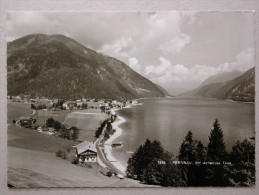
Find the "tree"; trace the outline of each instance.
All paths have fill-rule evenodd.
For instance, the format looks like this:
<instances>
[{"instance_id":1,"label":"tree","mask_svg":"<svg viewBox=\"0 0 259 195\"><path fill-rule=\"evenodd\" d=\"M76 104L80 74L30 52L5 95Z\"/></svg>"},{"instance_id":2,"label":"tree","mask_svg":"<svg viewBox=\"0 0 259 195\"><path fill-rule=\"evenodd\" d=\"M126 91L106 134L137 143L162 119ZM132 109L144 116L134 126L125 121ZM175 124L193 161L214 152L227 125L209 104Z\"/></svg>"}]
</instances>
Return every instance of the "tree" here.
<instances>
[{"instance_id":1,"label":"tree","mask_svg":"<svg viewBox=\"0 0 259 195\"><path fill-rule=\"evenodd\" d=\"M241 142L239 140L232 148L232 150L230 154L230 160L232 164L231 165L229 169L229 180L230 184L237 187L246 186L251 186L255 185L255 147L254 143L251 142L246 139Z\"/></svg>"},{"instance_id":2,"label":"tree","mask_svg":"<svg viewBox=\"0 0 259 195\"><path fill-rule=\"evenodd\" d=\"M52 118L48 118L46 122L46 126L49 127L53 127L53 126L55 122L53 118L51 117Z\"/></svg>"},{"instance_id":3,"label":"tree","mask_svg":"<svg viewBox=\"0 0 259 195\"><path fill-rule=\"evenodd\" d=\"M227 155L225 148L225 144L223 138L223 134L222 130L218 121L218 119L215 119L215 121L213 125L213 128L210 133L209 140L208 149L207 154L208 160L215 161L222 161L226 160L226 153Z\"/></svg>"},{"instance_id":4,"label":"tree","mask_svg":"<svg viewBox=\"0 0 259 195\"><path fill-rule=\"evenodd\" d=\"M185 180L188 186L197 186L205 180L204 176L205 177L203 169L202 162L205 160L206 152L205 148L201 142L194 139L193 140L193 135L191 131L189 131L186 136L180 147L178 159L181 161L186 161L192 164L181 164L180 166L182 173L182 179ZM197 165L196 162L200 162Z\"/></svg>"},{"instance_id":5,"label":"tree","mask_svg":"<svg viewBox=\"0 0 259 195\"><path fill-rule=\"evenodd\" d=\"M217 119L216 118L213 124L213 128L210 133L208 146L207 153L207 157L208 161L215 162L220 162L220 165L210 165L206 166L206 176L207 184L205 185L214 186L229 186L227 172L227 165L222 164L224 163L222 162L227 160L227 153L225 149L225 145L223 137L223 133L219 123Z\"/></svg>"},{"instance_id":6,"label":"tree","mask_svg":"<svg viewBox=\"0 0 259 195\"><path fill-rule=\"evenodd\" d=\"M251 142L246 139L245 138L242 142L238 141L237 142L232 148L232 150L230 154L230 159L233 163L237 163L250 162L255 163L255 145Z\"/></svg>"},{"instance_id":7,"label":"tree","mask_svg":"<svg viewBox=\"0 0 259 195\"><path fill-rule=\"evenodd\" d=\"M35 105L33 104L31 104L31 109L36 109Z\"/></svg>"},{"instance_id":8,"label":"tree","mask_svg":"<svg viewBox=\"0 0 259 195\"><path fill-rule=\"evenodd\" d=\"M59 136L63 138L71 140L70 139L70 130L69 130L63 125L61 125L60 130L60 132Z\"/></svg>"},{"instance_id":9,"label":"tree","mask_svg":"<svg viewBox=\"0 0 259 195\"><path fill-rule=\"evenodd\" d=\"M143 180L143 176L144 172L146 169L148 164L152 162L155 159L161 159L162 155L163 157L164 150L161 145L160 142L156 141L152 142L148 139L147 139L144 144L144 145L139 147L137 150L128 161L127 173L129 177L134 177L134 175L137 175L137 178L141 180Z\"/></svg>"},{"instance_id":10,"label":"tree","mask_svg":"<svg viewBox=\"0 0 259 195\"><path fill-rule=\"evenodd\" d=\"M193 135L191 131L189 131L186 136L180 147L179 152L178 160L179 159L181 161L189 161L194 162L196 160L195 153L195 143L193 139Z\"/></svg>"},{"instance_id":11,"label":"tree","mask_svg":"<svg viewBox=\"0 0 259 195\"><path fill-rule=\"evenodd\" d=\"M196 151L196 160L201 162L205 161L206 157L206 149L202 143L200 142L202 141L198 141L195 147Z\"/></svg>"},{"instance_id":12,"label":"tree","mask_svg":"<svg viewBox=\"0 0 259 195\"><path fill-rule=\"evenodd\" d=\"M107 119L103 121L98 129L96 130L95 135L96 138L100 138L99 137L102 133L103 130L105 126L108 121L108 119Z\"/></svg>"},{"instance_id":13,"label":"tree","mask_svg":"<svg viewBox=\"0 0 259 195\"><path fill-rule=\"evenodd\" d=\"M87 109L88 108L88 104L87 103L83 103L82 106L83 109Z\"/></svg>"},{"instance_id":14,"label":"tree","mask_svg":"<svg viewBox=\"0 0 259 195\"><path fill-rule=\"evenodd\" d=\"M58 121L54 121L53 126L53 128L57 131L59 131L61 127L61 123Z\"/></svg>"},{"instance_id":15,"label":"tree","mask_svg":"<svg viewBox=\"0 0 259 195\"><path fill-rule=\"evenodd\" d=\"M73 126L71 129L72 133L71 135L71 139L75 141L77 138L78 140L79 133L79 129L78 128Z\"/></svg>"},{"instance_id":16,"label":"tree","mask_svg":"<svg viewBox=\"0 0 259 195\"><path fill-rule=\"evenodd\" d=\"M160 142L155 140L152 143L148 138L144 144L140 146L128 161L127 173L128 177L135 178L135 177L141 181L149 184L167 186L186 186L185 181L181 179L181 173L178 168L173 162L173 156L171 153L164 150Z\"/></svg>"},{"instance_id":17,"label":"tree","mask_svg":"<svg viewBox=\"0 0 259 195\"><path fill-rule=\"evenodd\" d=\"M109 136L108 132L105 132L104 137L106 140L110 138L110 134Z\"/></svg>"},{"instance_id":18,"label":"tree","mask_svg":"<svg viewBox=\"0 0 259 195\"><path fill-rule=\"evenodd\" d=\"M111 122L107 122L106 126L106 130L109 131L111 131L112 130L112 126Z\"/></svg>"},{"instance_id":19,"label":"tree","mask_svg":"<svg viewBox=\"0 0 259 195\"><path fill-rule=\"evenodd\" d=\"M162 155L164 156L159 159L153 159L153 161L148 164L147 168L144 172L144 176L143 177L145 182L149 184L155 185L170 186L176 186L174 187L181 186L186 186L186 182L181 178L181 173L177 165L173 164L173 155L169 152L165 151ZM158 163L158 160L161 160L159 161L164 163Z\"/></svg>"},{"instance_id":20,"label":"tree","mask_svg":"<svg viewBox=\"0 0 259 195\"><path fill-rule=\"evenodd\" d=\"M103 114L105 111L105 106L100 106L100 108Z\"/></svg>"}]
</instances>

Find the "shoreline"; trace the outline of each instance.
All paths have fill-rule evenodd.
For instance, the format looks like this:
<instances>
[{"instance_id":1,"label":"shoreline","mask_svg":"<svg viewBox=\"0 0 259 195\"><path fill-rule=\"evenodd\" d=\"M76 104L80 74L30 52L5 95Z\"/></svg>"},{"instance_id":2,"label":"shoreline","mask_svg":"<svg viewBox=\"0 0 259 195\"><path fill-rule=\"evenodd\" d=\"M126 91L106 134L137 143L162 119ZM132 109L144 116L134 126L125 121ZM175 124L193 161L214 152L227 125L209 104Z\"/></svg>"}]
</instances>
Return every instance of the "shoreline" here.
<instances>
[{"instance_id":1,"label":"shoreline","mask_svg":"<svg viewBox=\"0 0 259 195\"><path fill-rule=\"evenodd\" d=\"M116 111L123 109L126 109L131 108L134 106L143 105L143 103L138 103L136 104L122 108L119 108L111 109L111 114L115 114L117 115L117 119L112 124L113 129L115 129L116 130L114 134L110 136L110 137L104 144L104 152L108 161L115 167L119 170L124 173L126 173L126 167L119 162L112 154L112 151L113 149L111 145L113 141L122 135L123 131L124 130L120 127L119 126L125 122L126 122L126 119L123 117L116 114Z\"/></svg>"},{"instance_id":2,"label":"shoreline","mask_svg":"<svg viewBox=\"0 0 259 195\"><path fill-rule=\"evenodd\" d=\"M113 123L112 122L113 129L117 130L116 131L104 144L104 152L108 161L115 167L119 170L124 173L126 172L126 167L121 164L112 154L112 151L113 149L111 145L113 141L122 135L123 130L119 126L126 121L126 119L120 116L117 116L117 120Z\"/></svg>"}]
</instances>

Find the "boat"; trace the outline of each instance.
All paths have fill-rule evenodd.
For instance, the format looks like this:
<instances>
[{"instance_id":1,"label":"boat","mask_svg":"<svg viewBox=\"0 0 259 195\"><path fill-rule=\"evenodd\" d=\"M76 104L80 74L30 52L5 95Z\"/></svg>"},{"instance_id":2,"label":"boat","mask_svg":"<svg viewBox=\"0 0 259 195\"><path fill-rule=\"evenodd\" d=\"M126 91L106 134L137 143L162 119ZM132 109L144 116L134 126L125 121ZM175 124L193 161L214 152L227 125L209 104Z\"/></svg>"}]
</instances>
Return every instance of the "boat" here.
<instances>
[{"instance_id":1,"label":"boat","mask_svg":"<svg viewBox=\"0 0 259 195\"><path fill-rule=\"evenodd\" d=\"M122 148L123 147L123 143L121 142L115 142L110 145L113 147Z\"/></svg>"}]
</instances>

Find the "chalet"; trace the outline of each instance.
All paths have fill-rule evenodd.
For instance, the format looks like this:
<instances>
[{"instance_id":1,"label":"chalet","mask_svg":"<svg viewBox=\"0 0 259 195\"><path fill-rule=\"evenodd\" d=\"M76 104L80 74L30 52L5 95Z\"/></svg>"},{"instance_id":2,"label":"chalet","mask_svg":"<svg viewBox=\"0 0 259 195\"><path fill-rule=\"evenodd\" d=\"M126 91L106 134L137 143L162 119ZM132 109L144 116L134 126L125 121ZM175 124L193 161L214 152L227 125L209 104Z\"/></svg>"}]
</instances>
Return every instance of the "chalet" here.
<instances>
[{"instance_id":1,"label":"chalet","mask_svg":"<svg viewBox=\"0 0 259 195\"><path fill-rule=\"evenodd\" d=\"M66 102L62 104L62 108L66 110L69 110L69 107L67 103Z\"/></svg>"},{"instance_id":2,"label":"chalet","mask_svg":"<svg viewBox=\"0 0 259 195\"><path fill-rule=\"evenodd\" d=\"M83 104L84 103L80 100L77 100L76 102L76 106L81 108Z\"/></svg>"},{"instance_id":3,"label":"chalet","mask_svg":"<svg viewBox=\"0 0 259 195\"><path fill-rule=\"evenodd\" d=\"M75 146L76 150L77 157L79 158L79 162L86 162L84 163L89 162L96 162L97 158L97 151L95 145L94 146L93 142L85 141Z\"/></svg>"}]
</instances>

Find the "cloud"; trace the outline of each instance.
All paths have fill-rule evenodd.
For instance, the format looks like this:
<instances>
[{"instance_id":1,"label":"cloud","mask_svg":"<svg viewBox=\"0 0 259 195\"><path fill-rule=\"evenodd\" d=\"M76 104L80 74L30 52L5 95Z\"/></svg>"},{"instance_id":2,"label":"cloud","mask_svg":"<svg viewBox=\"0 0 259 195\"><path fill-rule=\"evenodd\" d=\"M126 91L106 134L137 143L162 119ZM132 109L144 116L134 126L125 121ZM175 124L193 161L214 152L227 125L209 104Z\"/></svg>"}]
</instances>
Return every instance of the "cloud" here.
<instances>
[{"instance_id":1,"label":"cloud","mask_svg":"<svg viewBox=\"0 0 259 195\"><path fill-rule=\"evenodd\" d=\"M146 66L144 72L145 70L145 75L149 77L150 78L156 78L164 75L166 71L171 70L171 63L169 61L162 57L159 58L159 59L161 63L161 64L157 66L151 65L153 66Z\"/></svg>"},{"instance_id":2,"label":"cloud","mask_svg":"<svg viewBox=\"0 0 259 195\"><path fill-rule=\"evenodd\" d=\"M98 51L99 52L112 56L117 56L128 57L128 52L123 51L131 48L129 47L132 47L132 39L130 38L124 38L114 41L111 43L104 44Z\"/></svg>"},{"instance_id":3,"label":"cloud","mask_svg":"<svg viewBox=\"0 0 259 195\"><path fill-rule=\"evenodd\" d=\"M196 65L190 68L188 68L185 66L181 64L172 65L172 63L166 59L162 57L159 58L161 59L159 59L161 63L157 66L151 65L153 66L148 66L145 68L145 72L144 74L153 81L159 83L157 84L166 85L176 85L185 83L190 83L190 85L196 84L196 85L200 83L206 79L208 77L213 75L220 71L216 68L210 67L211 66L201 65Z\"/></svg>"},{"instance_id":4,"label":"cloud","mask_svg":"<svg viewBox=\"0 0 259 195\"><path fill-rule=\"evenodd\" d=\"M181 16L186 20L187 20L187 24L190 25L191 25L195 24L196 20L195 14L198 12L194 11L187 11L185 12L181 12Z\"/></svg>"},{"instance_id":5,"label":"cloud","mask_svg":"<svg viewBox=\"0 0 259 195\"><path fill-rule=\"evenodd\" d=\"M144 68L141 64L140 66L138 59L134 57L130 57L132 58L128 58L128 63L130 68L134 70L136 72L142 75L143 75L144 71L143 73Z\"/></svg>"},{"instance_id":6,"label":"cloud","mask_svg":"<svg viewBox=\"0 0 259 195\"><path fill-rule=\"evenodd\" d=\"M181 33L183 34L181 34L166 42L165 42L159 46L159 49L164 52L167 53L179 53L185 46L191 42L191 37L188 35Z\"/></svg>"},{"instance_id":7,"label":"cloud","mask_svg":"<svg viewBox=\"0 0 259 195\"><path fill-rule=\"evenodd\" d=\"M234 61L229 63L227 62L214 67L207 65L201 65L197 64L190 67L186 67L185 65L181 64L175 64L173 65L170 61L163 57L159 57L160 65L153 65L147 66L141 70L142 74L148 78L152 81L164 87L170 91L175 91L175 89L179 88L187 90L192 89L200 85L203 81L212 76L219 73L224 72L228 72L236 70L245 71L254 66L254 49L250 48L246 48L248 49L244 50L237 54ZM137 69L137 61L134 65L133 61L134 69Z\"/></svg>"},{"instance_id":8,"label":"cloud","mask_svg":"<svg viewBox=\"0 0 259 195\"><path fill-rule=\"evenodd\" d=\"M248 66L248 67L255 66L255 50L252 48L251 47L247 48L248 49L242 51L235 57L236 61L236 65L239 67L236 67L242 70Z\"/></svg>"},{"instance_id":9,"label":"cloud","mask_svg":"<svg viewBox=\"0 0 259 195\"><path fill-rule=\"evenodd\" d=\"M224 63L219 65L219 69L222 71L229 72L234 70L245 71L254 66L255 66L255 52L253 48L250 47L242 51L235 56L235 60L234 61L229 63L229 62Z\"/></svg>"},{"instance_id":10,"label":"cloud","mask_svg":"<svg viewBox=\"0 0 259 195\"><path fill-rule=\"evenodd\" d=\"M135 57L143 62L141 65L145 66L156 60L162 55L161 52L167 57L173 52L179 52L191 42L191 36L182 32L181 27L183 21L189 18L193 18L195 14L191 12L186 13L173 11L171 12L100 12L96 13L92 12L9 12L7 15L7 40L10 41L23 36L34 33L53 34L62 34L72 38L84 45L92 49L114 57L126 63L128 62L128 58Z\"/></svg>"}]
</instances>

